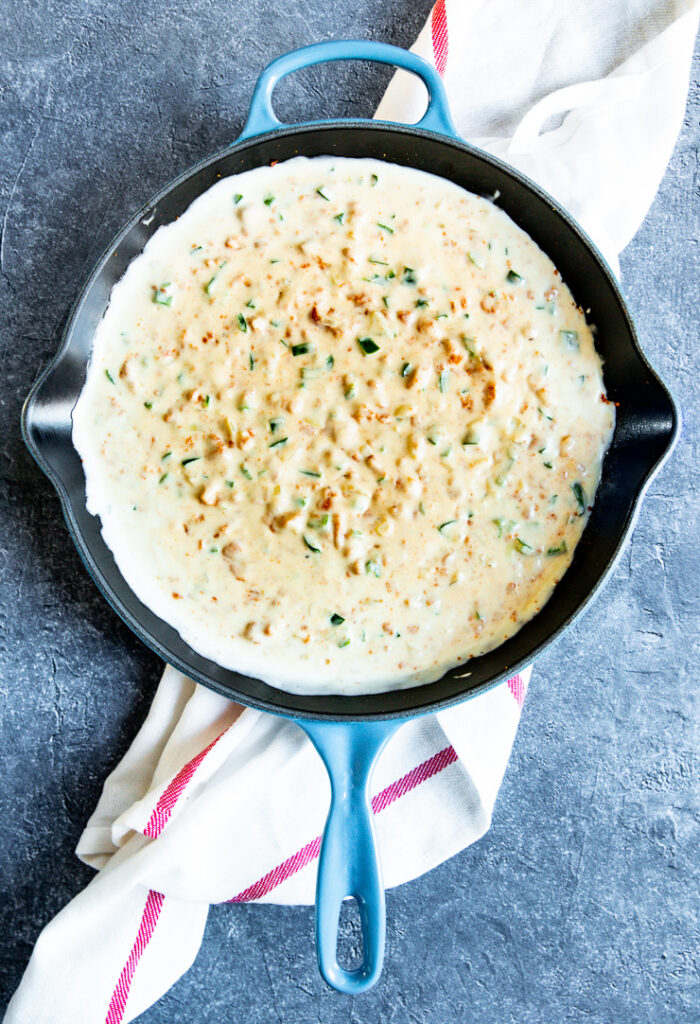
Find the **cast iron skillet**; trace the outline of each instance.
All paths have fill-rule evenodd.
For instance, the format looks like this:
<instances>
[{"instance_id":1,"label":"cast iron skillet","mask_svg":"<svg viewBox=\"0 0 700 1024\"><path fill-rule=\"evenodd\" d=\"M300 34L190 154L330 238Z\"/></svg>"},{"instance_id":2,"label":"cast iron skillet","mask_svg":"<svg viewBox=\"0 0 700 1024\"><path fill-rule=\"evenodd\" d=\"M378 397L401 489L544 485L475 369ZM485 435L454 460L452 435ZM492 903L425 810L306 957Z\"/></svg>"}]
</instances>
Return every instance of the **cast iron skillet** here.
<instances>
[{"instance_id":1,"label":"cast iron skillet","mask_svg":"<svg viewBox=\"0 0 700 1024\"><path fill-rule=\"evenodd\" d=\"M278 58L262 73L254 93L248 122L238 142L187 171L159 193L124 227L92 272L69 317L58 354L32 390L23 413L23 434L29 449L58 492L69 531L91 575L113 608L146 644L193 679L241 703L295 719L307 733L326 764L332 783L332 799L320 858L316 907L319 969L329 984L343 992L359 992L374 984L382 967L385 925L384 898L369 801L369 779L378 754L397 727L411 717L445 708L476 694L516 673L552 643L594 597L611 571L634 524L643 492L674 444L680 419L672 397L644 358L616 282L600 254L571 218L533 183L495 159L460 141L451 122L442 83L432 66L402 49L368 41L338 41L310 46ZM448 673L440 681L410 689L356 697L292 695L217 665L192 650L179 635L138 600L125 582L101 536L99 521L85 510L85 482L81 461L71 443L71 414L84 382L95 329L105 310L112 287L157 228L172 221L219 178L300 154L377 158L435 173L481 195L498 195L498 205L549 254L597 330L597 346L603 358L607 393L617 406L617 425L592 513L569 569L543 610L500 648ZM413 127L367 120L315 122L294 127L280 124L271 107L271 93L281 77L311 64L359 57L399 66L419 76L429 91L427 114ZM348 972L338 964L336 948L339 905L349 895L358 899L363 936L363 964Z\"/></svg>"}]
</instances>

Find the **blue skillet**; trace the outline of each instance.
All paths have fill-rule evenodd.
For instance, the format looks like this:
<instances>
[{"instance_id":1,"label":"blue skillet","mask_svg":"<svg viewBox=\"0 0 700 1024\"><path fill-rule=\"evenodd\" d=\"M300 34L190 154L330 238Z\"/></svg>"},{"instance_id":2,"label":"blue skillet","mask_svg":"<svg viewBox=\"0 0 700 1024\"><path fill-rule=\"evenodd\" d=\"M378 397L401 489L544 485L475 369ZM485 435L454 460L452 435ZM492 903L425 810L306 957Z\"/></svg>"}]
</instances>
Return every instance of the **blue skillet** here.
<instances>
[{"instance_id":1,"label":"blue skillet","mask_svg":"<svg viewBox=\"0 0 700 1024\"><path fill-rule=\"evenodd\" d=\"M391 735L408 719L449 707L495 685L528 664L557 639L591 601L609 575L634 524L642 496L675 442L680 418L672 397L645 359L615 279L596 248L566 212L532 182L494 158L463 142L454 131L441 79L430 65L403 49L370 41L334 41L306 47L276 59L262 72L255 89L247 123L238 141L182 174L145 205L118 234L88 278L67 320L58 353L29 394L23 413L23 435L32 454L58 493L68 528L90 574L114 609L138 636L160 656L193 679L241 703L294 719L310 738L329 771L332 795L319 863L316 906L317 950L320 970L329 985L344 993L358 993L372 987L381 972L385 942L385 903L370 801L370 782L374 764ZM84 382L95 329L105 310L112 287L158 227L171 222L219 178L301 154L377 158L438 174L479 195L499 195L498 203L552 258L577 300L597 326L597 345L604 360L607 394L618 406L617 424L594 507L571 566L542 611L501 647L470 662L471 674L451 670L438 682L408 690L352 697L292 695L222 667L197 654L171 627L138 601L122 577L101 535L99 521L86 511L83 467L71 441L71 413ZM321 62L360 58L400 67L418 76L428 89L428 107L421 121L411 126L368 120L317 121L295 126L280 124L270 103L276 83L287 74ZM340 904L353 896L359 905L363 944L363 963L351 971L338 964L337 943Z\"/></svg>"}]
</instances>

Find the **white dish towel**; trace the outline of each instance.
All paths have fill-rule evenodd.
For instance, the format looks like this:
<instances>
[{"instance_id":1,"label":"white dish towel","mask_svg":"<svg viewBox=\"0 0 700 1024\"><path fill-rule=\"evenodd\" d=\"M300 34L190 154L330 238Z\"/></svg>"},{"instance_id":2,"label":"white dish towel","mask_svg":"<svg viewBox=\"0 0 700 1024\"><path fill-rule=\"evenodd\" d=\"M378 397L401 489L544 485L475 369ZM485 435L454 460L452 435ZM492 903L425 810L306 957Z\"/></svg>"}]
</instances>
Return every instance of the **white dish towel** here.
<instances>
[{"instance_id":1,"label":"white dish towel","mask_svg":"<svg viewBox=\"0 0 700 1024\"><path fill-rule=\"evenodd\" d=\"M235 705L166 668L148 717L126 756L105 783L103 795L78 844L78 856L99 870L92 882L42 931L24 977L6 1015L5 1024L116 1024L133 1020L164 993L192 964L200 945L210 903L226 901L313 903L318 846L330 790L323 767L300 729L284 720ZM636 232L657 190L682 121L700 1L592 0L438 0L414 48L443 74L456 126L463 136L518 167L550 191L578 219L617 270L617 255ZM420 875L482 836L486 832L516 731L529 671L454 709L403 726L380 759L374 779L376 821L386 884L390 887ZM404 122L420 118L424 91L412 76L397 72L376 116Z\"/></svg>"}]
</instances>

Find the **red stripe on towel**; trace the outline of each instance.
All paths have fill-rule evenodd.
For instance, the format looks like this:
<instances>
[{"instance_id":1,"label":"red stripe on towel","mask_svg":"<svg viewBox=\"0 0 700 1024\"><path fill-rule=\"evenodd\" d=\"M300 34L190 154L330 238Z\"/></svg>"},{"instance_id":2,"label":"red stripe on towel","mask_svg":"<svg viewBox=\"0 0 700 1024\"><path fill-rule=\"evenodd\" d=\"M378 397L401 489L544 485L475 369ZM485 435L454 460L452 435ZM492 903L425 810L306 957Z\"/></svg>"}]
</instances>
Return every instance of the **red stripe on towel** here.
<instances>
[{"instance_id":1,"label":"red stripe on towel","mask_svg":"<svg viewBox=\"0 0 700 1024\"><path fill-rule=\"evenodd\" d=\"M375 814L380 812L398 799L443 770L448 766L458 760L458 756L452 746L448 746L425 761L377 794L372 800L372 809Z\"/></svg>"},{"instance_id":2,"label":"red stripe on towel","mask_svg":"<svg viewBox=\"0 0 700 1024\"><path fill-rule=\"evenodd\" d=\"M413 769L372 798L372 809L375 814L382 811L398 799L443 770L449 765L457 761L458 757L453 747L449 746L440 751ZM317 837L260 879L228 901L233 903L253 901L266 895L292 875L296 873L319 856L321 841L321 837Z\"/></svg>"},{"instance_id":3,"label":"red stripe on towel","mask_svg":"<svg viewBox=\"0 0 700 1024\"><path fill-rule=\"evenodd\" d=\"M319 836L308 843L293 855L236 896L226 902L232 903L253 901L267 894L292 875L300 870L319 856L321 840Z\"/></svg>"},{"instance_id":4,"label":"red stripe on towel","mask_svg":"<svg viewBox=\"0 0 700 1024\"><path fill-rule=\"evenodd\" d=\"M524 701L526 690L526 685L524 679L518 674L507 681L508 688L516 701L519 707L522 707Z\"/></svg>"},{"instance_id":5,"label":"red stripe on towel","mask_svg":"<svg viewBox=\"0 0 700 1024\"><path fill-rule=\"evenodd\" d=\"M105 1024L118 1024L122 1021L133 977L138 963L152 936L158 921L164 901L164 894L149 890L136 939L114 989L105 1020Z\"/></svg>"},{"instance_id":6,"label":"red stripe on towel","mask_svg":"<svg viewBox=\"0 0 700 1024\"><path fill-rule=\"evenodd\" d=\"M183 791L190 781L204 758L230 727L226 727L206 748L184 765L162 793L152 814L144 830L144 835L151 838L157 838L168 821L176 803Z\"/></svg>"},{"instance_id":7,"label":"red stripe on towel","mask_svg":"<svg viewBox=\"0 0 700 1024\"><path fill-rule=\"evenodd\" d=\"M431 33L436 69L442 77L445 73L448 55L448 32L446 8L446 0L437 0L432 11L431 22Z\"/></svg>"}]
</instances>

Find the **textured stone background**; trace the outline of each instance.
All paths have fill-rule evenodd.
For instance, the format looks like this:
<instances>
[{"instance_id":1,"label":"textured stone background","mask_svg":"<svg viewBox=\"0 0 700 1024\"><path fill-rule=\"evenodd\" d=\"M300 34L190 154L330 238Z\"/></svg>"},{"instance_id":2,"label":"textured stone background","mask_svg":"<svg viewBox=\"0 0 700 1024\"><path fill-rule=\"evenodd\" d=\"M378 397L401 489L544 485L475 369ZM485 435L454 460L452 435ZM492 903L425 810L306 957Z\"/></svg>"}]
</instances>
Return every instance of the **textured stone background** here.
<instances>
[{"instance_id":1,"label":"textured stone background","mask_svg":"<svg viewBox=\"0 0 700 1024\"><path fill-rule=\"evenodd\" d=\"M232 906L213 909L199 960L143 1022L244 1020L336 1024L506 1024L687 1024L700 1019L699 836L697 685L700 553L697 506L698 349L697 86L693 87L683 135L648 218L623 258L624 288L649 357L682 401L686 425L676 453L650 489L631 545L596 606L537 666L492 829L482 841L438 869L388 896L388 957L382 982L367 996L350 1000L325 989L315 970L310 909ZM335 36L374 37L410 46L429 9L431 0L363 0L275 5L268 0L5 0L0 11L0 503L0 691L2 783L0 787L0 1007L17 984L39 930L92 876L71 852L108 771L122 755L142 719L160 672L160 663L131 636L93 587L72 547L56 499L20 441L19 410L32 382L55 349L58 330L89 267L130 213L181 169L237 136L256 75L272 56L298 45ZM300 75L279 89L278 107L283 116L372 113L388 78L384 68L344 65Z\"/></svg>"}]
</instances>

